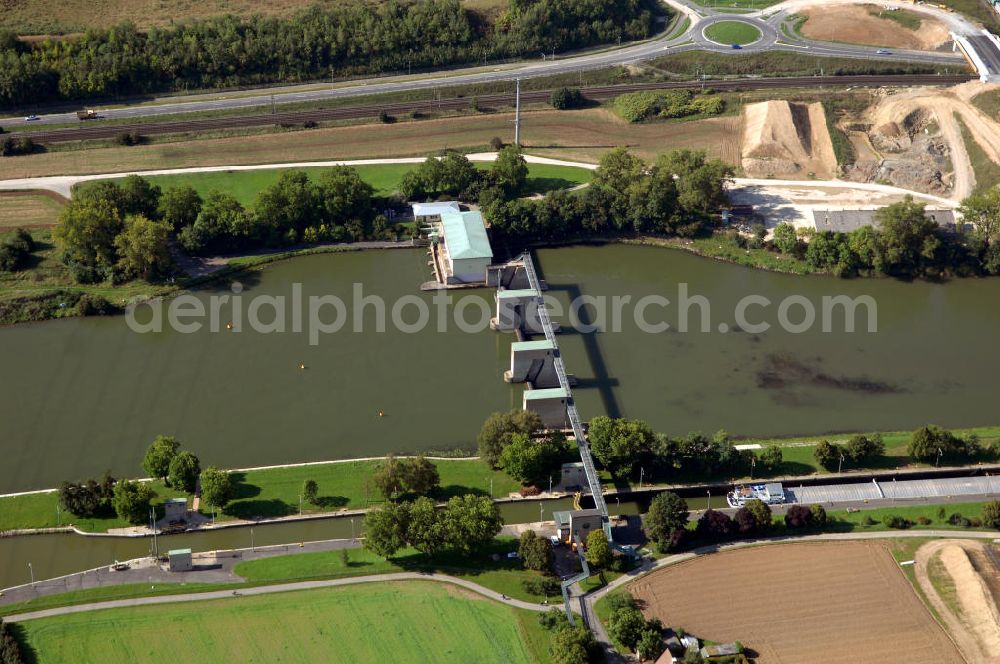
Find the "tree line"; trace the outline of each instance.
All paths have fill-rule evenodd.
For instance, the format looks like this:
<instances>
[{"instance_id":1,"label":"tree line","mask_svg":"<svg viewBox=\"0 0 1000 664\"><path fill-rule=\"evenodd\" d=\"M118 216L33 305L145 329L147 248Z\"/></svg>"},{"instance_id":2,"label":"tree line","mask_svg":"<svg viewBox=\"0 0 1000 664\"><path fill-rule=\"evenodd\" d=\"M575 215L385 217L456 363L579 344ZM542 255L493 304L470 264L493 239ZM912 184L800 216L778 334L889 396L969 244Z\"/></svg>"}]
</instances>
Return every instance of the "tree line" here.
<instances>
[{"instance_id":1,"label":"tree line","mask_svg":"<svg viewBox=\"0 0 1000 664\"><path fill-rule=\"evenodd\" d=\"M367 513L364 520L365 548L387 559L408 546L430 556L447 550L470 554L481 550L492 542L503 526L503 521L498 508L490 497L469 495L452 497L443 508L439 509L431 498L421 497L413 501L390 502Z\"/></svg>"},{"instance_id":2,"label":"tree line","mask_svg":"<svg viewBox=\"0 0 1000 664\"><path fill-rule=\"evenodd\" d=\"M222 16L193 20L144 32L127 22L106 30L91 30L76 39L48 39L33 43L22 42L9 32L0 35L0 107L52 101L114 97L168 91L252 85L372 74L550 53L622 40L644 39L654 32L656 4L639 0L514 0L494 19L463 8L460 0L426 0L419 2L353 3L315 6L288 18Z\"/></svg>"},{"instance_id":3,"label":"tree line","mask_svg":"<svg viewBox=\"0 0 1000 664\"><path fill-rule=\"evenodd\" d=\"M964 220L953 230L939 225L926 210L926 204L914 201L911 197L880 209L875 213L875 226L864 226L847 233L830 231L814 232L810 230L798 231L786 222L778 225L769 244L764 241L763 226L751 237L740 236L737 241L749 248L769 247L802 259L811 267L845 277L882 275L905 279L1000 275L1000 191L992 189L975 193L964 200L959 208Z\"/></svg>"}]
</instances>

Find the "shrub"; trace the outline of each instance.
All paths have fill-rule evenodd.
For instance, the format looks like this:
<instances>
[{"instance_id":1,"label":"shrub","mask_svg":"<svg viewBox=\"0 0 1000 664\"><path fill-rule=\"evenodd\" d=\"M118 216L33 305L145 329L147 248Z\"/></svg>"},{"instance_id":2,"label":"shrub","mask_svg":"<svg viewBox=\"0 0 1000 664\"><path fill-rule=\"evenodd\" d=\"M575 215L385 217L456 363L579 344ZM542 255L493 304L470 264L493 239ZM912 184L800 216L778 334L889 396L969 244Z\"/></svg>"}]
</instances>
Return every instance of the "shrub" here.
<instances>
[{"instance_id":1,"label":"shrub","mask_svg":"<svg viewBox=\"0 0 1000 664\"><path fill-rule=\"evenodd\" d=\"M1000 529L1000 501L994 500L984 504L982 512L982 523L987 527L993 529Z\"/></svg>"},{"instance_id":2,"label":"shrub","mask_svg":"<svg viewBox=\"0 0 1000 664\"><path fill-rule=\"evenodd\" d=\"M578 108L585 104L585 99L579 90L575 88L562 87L553 91L550 100L552 107L559 110Z\"/></svg>"},{"instance_id":3,"label":"shrub","mask_svg":"<svg viewBox=\"0 0 1000 664\"><path fill-rule=\"evenodd\" d=\"M819 504L814 504L810 506L810 511L812 515L812 523L817 527L822 527L826 525L828 521L828 516L823 506Z\"/></svg>"},{"instance_id":4,"label":"shrub","mask_svg":"<svg viewBox=\"0 0 1000 664\"><path fill-rule=\"evenodd\" d=\"M917 524L925 526L931 524L932 520L925 516L919 516L916 520Z\"/></svg>"},{"instance_id":5,"label":"shrub","mask_svg":"<svg viewBox=\"0 0 1000 664\"><path fill-rule=\"evenodd\" d=\"M970 527L971 521L959 513L953 513L948 519L948 524L965 528Z\"/></svg>"},{"instance_id":6,"label":"shrub","mask_svg":"<svg viewBox=\"0 0 1000 664\"><path fill-rule=\"evenodd\" d=\"M500 137L494 136L490 141L490 146L493 151L498 151L505 147L505 143Z\"/></svg>"},{"instance_id":7,"label":"shrub","mask_svg":"<svg viewBox=\"0 0 1000 664\"><path fill-rule=\"evenodd\" d=\"M867 526L872 526L876 524L877 523L870 515L866 515L862 520L862 525Z\"/></svg>"},{"instance_id":8,"label":"shrub","mask_svg":"<svg viewBox=\"0 0 1000 664\"><path fill-rule=\"evenodd\" d=\"M886 527L894 529L908 529L914 524L904 517L897 515L886 515L882 521Z\"/></svg>"},{"instance_id":9,"label":"shrub","mask_svg":"<svg viewBox=\"0 0 1000 664\"><path fill-rule=\"evenodd\" d=\"M718 97L695 97L693 92L685 90L672 90L668 91L646 91L622 94L613 100L612 105L616 113L629 122L640 122L655 116L666 118L677 118L695 115L712 115L720 113L724 108L724 101Z\"/></svg>"},{"instance_id":10,"label":"shrub","mask_svg":"<svg viewBox=\"0 0 1000 664\"><path fill-rule=\"evenodd\" d=\"M702 538L710 542L727 540L733 535L736 530L735 524L730 517L723 513L712 509L708 509L703 513L696 526L696 533Z\"/></svg>"},{"instance_id":11,"label":"shrub","mask_svg":"<svg viewBox=\"0 0 1000 664\"><path fill-rule=\"evenodd\" d=\"M526 592L537 595L550 596L558 595L561 591L560 584L555 579L549 578L540 578L536 579L524 579L522 582L522 587Z\"/></svg>"},{"instance_id":12,"label":"shrub","mask_svg":"<svg viewBox=\"0 0 1000 664\"><path fill-rule=\"evenodd\" d=\"M789 507L784 517L785 525L790 528L804 528L813 525L813 515L811 509L804 505L798 505L796 504Z\"/></svg>"},{"instance_id":13,"label":"shrub","mask_svg":"<svg viewBox=\"0 0 1000 664\"><path fill-rule=\"evenodd\" d=\"M318 127L318 123L312 120L308 120L303 122L303 128L306 129L312 129Z\"/></svg>"},{"instance_id":14,"label":"shrub","mask_svg":"<svg viewBox=\"0 0 1000 664\"><path fill-rule=\"evenodd\" d=\"M111 315L117 312L118 308L102 296L88 293L84 293L80 297L76 304L78 314L82 316L102 316Z\"/></svg>"}]
</instances>

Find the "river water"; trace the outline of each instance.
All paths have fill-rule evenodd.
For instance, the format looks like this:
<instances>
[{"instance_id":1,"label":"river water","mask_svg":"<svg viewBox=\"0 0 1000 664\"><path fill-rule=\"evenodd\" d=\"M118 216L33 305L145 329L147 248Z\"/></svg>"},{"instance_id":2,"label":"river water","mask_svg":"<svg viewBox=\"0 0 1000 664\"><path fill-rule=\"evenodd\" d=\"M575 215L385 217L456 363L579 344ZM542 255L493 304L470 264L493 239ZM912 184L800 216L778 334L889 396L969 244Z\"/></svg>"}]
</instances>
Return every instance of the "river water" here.
<instances>
[{"instance_id":1,"label":"river water","mask_svg":"<svg viewBox=\"0 0 1000 664\"><path fill-rule=\"evenodd\" d=\"M241 279L244 301L256 295L291 296L294 284L301 282L304 296L336 294L352 309L354 283L391 305L404 296L424 302L433 315L429 328L410 333L389 324L379 333L371 306L335 334L321 336L314 346L306 333L229 332L224 325L234 317L223 307L219 331L135 333L122 317L57 321L0 328L0 492L41 488L110 471L121 476L138 476L144 447L159 433L175 435L206 464L239 467L473 446L481 421L492 411L520 407L520 388L503 383L512 336L486 331L460 332L451 318L446 332L437 332L432 295L416 289L429 275L422 250L395 250L312 256L279 263ZM724 429L739 435L792 435L840 431L912 428L929 422L955 427L998 423L995 377L1000 375L1000 280L964 280L943 284L791 276L751 270L658 248L609 246L551 249L538 252L538 264L556 302L565 306L579 294L597 299L577 318L604 323L604 331L587 335L572 330L574 320L563 315L560 342L568 367L580 381L575 393L583 418L606 414L646 419L658 430L673 434ZM148 553L150 541L54 535L0 539L0 588L25 582L28 561L41 579ZM782 330L776 311L781 300L794 295L812 303L820 318L823 296L871 297L877 308L877 333L869 333L864 309L853 333L843 332L843 315L831 317L832 332L823 332L821 321L804 333ZM342 519L256 527L258 545L350 536L350 521ZM250 546L246 528L171 537L168 544L204 550ZM700 332L702 309L692 305L688 332L679 332L680 285L708 300L708 329ZM646 324L670 323L668 332L643 331L635 318L637 300L652 295L666 297L642 311ZM538 504L504 506L507 522L536 521ZM493 302L490 290L452 292L455 303ZM736 319L737 302L748 296L765 296L772 304L747 308L746 322ZM233 292L227 283L195 294L201 302ZM610 298L628 296L616 326ZM765 332L743 331L738 326L764 321L773 327ZM624 502L611 510L626 513L638 508ZM469 306L463 320L475 321L477 306ZM565 503L547 504L545 517ZM351 331L355 320L363 321L361 332ZM788 317L800 321L801 307Z\"/></svg>"},{"instance_id":2,"label":"river water","mask_svg":"<svg viewBox=\"0 0 1000 664\"><path fill-rule=\"evenodd\" d=\"M229 313L223 308L220 331L135 333L121 317L65 320L0 328L0 492L42 488L111 471L122 476L139 475L143 450L157 434L175 435L207 465L240 467L474 446L480 423L491 412L520 406L520 388L503 383L512 335L488 331L464 333L449 319L447 332L437 332L432 294L416 291L429 275L423 250L393 250L310 256L282 262L242 279L244 301L256 295L289 296L300 282L305 296L334 294L352 306L353 283L391 304L405 296L427 303L432 317L429 328L410 334L389 325L378 333L373 308L312 346L307 333L228 332ZM579 294L595 297L660 295L677 302L679 283L710 301L710 332L677 332L677 306L648 306L644 313L647 322L670 321L671 331L649 334L638 329L631 304L623 307L621 331L560 336L569 370L580 379L577 400L584 419L605 413L647 419L659 430L674 434L725 429L736 435L775 435L915 427L932 421L946 427L997 423L996 376L1000 375L1000 279L964 280L943 284L789 276L746 269L671 250L617 245L541 250L537 262L556 299L564 303ZM822 296L871 296L877 305L877 333L868 333L864 314L857 316L860 332L780 331L774 309L783 298L802 295L819 309ZM750 322L769 321L774 327L767 332L717 331L720 323L736 328L736 302L748 295L765 295L774 305L747 309ZM493 301L489 290L451 292L456 302ZM225 285L197 293L202 302L232 291ZM481 314L471 305L463 318L472 322ZM350 331L355 321L363 320L363 332Z\"/></svg>"}]
</instances>

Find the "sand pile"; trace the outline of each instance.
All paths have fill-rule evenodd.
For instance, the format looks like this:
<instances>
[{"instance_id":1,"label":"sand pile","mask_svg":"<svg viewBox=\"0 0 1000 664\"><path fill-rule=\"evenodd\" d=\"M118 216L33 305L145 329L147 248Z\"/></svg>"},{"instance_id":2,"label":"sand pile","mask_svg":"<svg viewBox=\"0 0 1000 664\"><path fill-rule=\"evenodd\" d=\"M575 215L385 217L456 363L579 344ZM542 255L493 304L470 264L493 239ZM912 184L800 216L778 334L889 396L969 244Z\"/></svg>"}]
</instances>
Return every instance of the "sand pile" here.
<instances>
[{"instance_id":1,"label":"sand pile","mask_svg":"<svg viewBox=\"0 0 1000 664\"><path fill-rule=\"evenodd\" d=\"M940 558L948 573L954 581L963 617L986 651L996 653L1000 647L1000 614L984 581L972 565L966 552L960 545L949 545L941 550Z\"/></svg>"},{"instance_id":2,"label":"sand pile","mask_svg":"<svg viewBox=\"0 0 1000 664\"><path fill-rule=\"evenodd\" d=\"M836 160L826 124L824 109L820 103L804 104L781 101L769 101L749 105L745 108L743 137L742 166L748 177L790 176L811 174L820 178L831 178L837 171Z\"/></svg>"}]
</instances>

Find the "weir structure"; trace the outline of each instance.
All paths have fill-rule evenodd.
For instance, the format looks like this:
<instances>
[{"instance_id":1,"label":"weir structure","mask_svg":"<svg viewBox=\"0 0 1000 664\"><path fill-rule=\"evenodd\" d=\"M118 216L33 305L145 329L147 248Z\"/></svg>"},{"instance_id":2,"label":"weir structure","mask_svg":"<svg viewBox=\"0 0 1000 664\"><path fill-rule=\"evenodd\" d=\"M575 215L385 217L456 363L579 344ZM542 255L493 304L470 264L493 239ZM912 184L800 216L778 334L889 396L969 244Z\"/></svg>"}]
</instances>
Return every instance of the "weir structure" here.
<instances>
[{"instance_id":1,"label":"weir structure","mask_svg":"<svg viewBox=\"0 0 1000 664\"><path fill-rule=\"evenodd\" d=\"M509 382L523 382L527 384L523 399L523 409L537 412L546 428L570 429L578 447L588 486L595 508L600 514L603 529L610 543L612 533L606 504L591 453L587 436L573 398L572 387L575 381L566 369L556 337L558 326L552 321L542 294L547 287L539 278L530 253L526 252L505 264L491 266L487 280L488 285L496 287L496 316L490 323L498 331L514 331L519 340L511 345L511 367L503 378ZM561 587L568 619L573 625L574 617L570 607L569 587L591 575L583 554L583 545L577 533L571 533L582 562L582 572L562 582ZM544 340L531 340L530 335L544 335ZM586 612L583 621L588 622Z\"/></svg>"}]
</instances>

